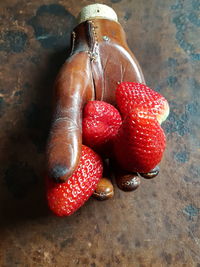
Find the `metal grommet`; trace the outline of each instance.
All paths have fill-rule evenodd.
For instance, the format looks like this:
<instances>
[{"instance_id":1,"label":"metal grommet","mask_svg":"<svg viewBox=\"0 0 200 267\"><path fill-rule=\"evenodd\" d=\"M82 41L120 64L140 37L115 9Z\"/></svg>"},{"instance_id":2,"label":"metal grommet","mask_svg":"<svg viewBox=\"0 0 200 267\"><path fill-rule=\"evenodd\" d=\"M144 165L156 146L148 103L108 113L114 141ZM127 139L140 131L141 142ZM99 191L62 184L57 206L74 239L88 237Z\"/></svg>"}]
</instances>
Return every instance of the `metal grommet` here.
<instances>
[{"instance_id":1,"label":"metal grommet","mask_svg":"<svg viewBox=\"0 0 200 267\"><path fill-rule=\"evenodd\" d=\"M111 39L107 36L104 36L102 37L104 41L109 41Z\"/></svg>"}]
</instances>

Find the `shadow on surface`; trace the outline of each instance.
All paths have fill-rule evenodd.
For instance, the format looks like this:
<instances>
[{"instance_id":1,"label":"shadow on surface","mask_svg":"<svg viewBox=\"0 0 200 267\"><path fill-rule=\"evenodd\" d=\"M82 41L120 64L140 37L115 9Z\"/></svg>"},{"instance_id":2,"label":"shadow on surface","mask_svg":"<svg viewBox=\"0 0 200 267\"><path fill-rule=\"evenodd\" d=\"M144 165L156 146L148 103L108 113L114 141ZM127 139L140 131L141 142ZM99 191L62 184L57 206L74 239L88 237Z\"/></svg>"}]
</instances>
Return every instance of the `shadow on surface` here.
<instances>
[{"instance_id":1,"label":"shadow on surface","mask_svg":"<svg viewBox=\"0 0 200 267\"><path fill-rule=\"evenodd\" d=\"M44 156L45 148L51 121L53 83L60 68L69 55L69 49L67 49L50 54L45 64L46 68L46 73L41 73L38 80L32 82L30 77L30 81L33 85L29 90L37 91L35 99L24 111L25 123L20 120L15 124L15 126L10 133L4 145L4 151L12 151L7 155L6 155L3 164L5 163L6 167L3 166L3 181L1 189L1 199L3 208L2 210L0 226L2 228L29 220L33 220L37 218L46 217L49 213L45 199L44 180L44 176L43 174L45 162Z\"/></svg>"},{"instance_id":2,"label":"shadow on surface","mask_svg":"<svg viewBox=\"0 0 200 267\"><path fill-rule=\"evenodd\" d=\"M33 17L30 17L24 22L31 27L35 38L34 40L27 40L23 47L24 54L17 50L18 54L12 54L14 63L8 60L8 68L12 68L17 65L16 76L22 71L21 91L17 92L19 101L15 106L10 106L12 113L7 116L11 123L10 129L6 129L7 133L3 146L3 153L1 165L2 183L1 190L1 201L2 213L0 216L0 228L30 220L47 216L49 213L45 199L44 184L44 172L45 160L44 153L51 121L53 88L53 84L59 70L69 55L70 49L70 35L76 23L75 17L63 6L59 4L49 4L38 6L37 10L33 13ZM20 39L15 36L16 41L13 45L18 45ZM16 121L13 117L17 112L18 117ZM16 49L12 50L7 53L13 53ZM16 85L12 84L12 91ZM21 62L26 62L24 67ZM5 115L8 110L4 109ZM29 68L24 70L25 66ZM35 49L36 55L33 54Z\"/></svg>"}]
</instances>

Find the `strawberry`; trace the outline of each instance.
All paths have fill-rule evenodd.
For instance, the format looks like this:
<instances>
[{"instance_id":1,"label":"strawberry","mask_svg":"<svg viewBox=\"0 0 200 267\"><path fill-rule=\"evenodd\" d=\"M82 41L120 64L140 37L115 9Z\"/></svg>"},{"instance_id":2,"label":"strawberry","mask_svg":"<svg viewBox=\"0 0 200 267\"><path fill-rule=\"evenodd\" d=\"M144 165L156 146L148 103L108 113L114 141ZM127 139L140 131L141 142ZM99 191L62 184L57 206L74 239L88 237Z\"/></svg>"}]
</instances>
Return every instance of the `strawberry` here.
<instances>
[{"instance_id":1,"label":"strawberry","mask_svg":"<svg viewBox=\"0 0 200 267\"><path fill-rule=\"evenodd\" d=\"M55 182L51 179L47 177L47 196L48 204L50 208L56 215L61 216L66 216L72 214L84 204L93 193L97 186L97 184L102 176L103 167L102 162L99 156L91 149L83 145L82 148L82 153L80 161L78 166L76 170L72 175L66 182L59 184Z\"/></svg>"},{"instance_id":2,"label":"strawberry","mask_svg":"<svg viewBox=\"0 0 200 267\"><path fill-rule=\"evenodd\" d=\"M133 109L139 105L140 105L148 109L150 113L155 114L160 124L166 119L169 113L169 106L167 100L161 95L148 87L144 84L129 82L123 82L121 83L120 83L116 90L116 101L120 111L121 112L123 117L124 117Z\"/></svg>"},{"instance_id":3,"label":"strawberry","mask_svg":"<svg viewBox=\"0 0 200 267\"><path fill-rule=\"evenodd\" d=\"M151 113L145 108L140 107L133 110L128 114L124 120L117 137L115 141L114 149L116 158L119 163L123 169L133 172L146 173L153 169L161 160L165 147L166 140L164 132L161 127L157 120L155 115Z\"/></svg>"},{"instance_id":4,"label":"strawberry","mask_svg":"<svg viewBox=\"0 0 200 267\"><path fill-rule=\"evenodd\" d=\"M83 143L99 152L103 152L108 155L112 148L112 144L115 137L119 129L122 122L121 117L117 109L112 105L102 101L90 101L85 105L83 113Z\"/></svg>"}]
</instances>

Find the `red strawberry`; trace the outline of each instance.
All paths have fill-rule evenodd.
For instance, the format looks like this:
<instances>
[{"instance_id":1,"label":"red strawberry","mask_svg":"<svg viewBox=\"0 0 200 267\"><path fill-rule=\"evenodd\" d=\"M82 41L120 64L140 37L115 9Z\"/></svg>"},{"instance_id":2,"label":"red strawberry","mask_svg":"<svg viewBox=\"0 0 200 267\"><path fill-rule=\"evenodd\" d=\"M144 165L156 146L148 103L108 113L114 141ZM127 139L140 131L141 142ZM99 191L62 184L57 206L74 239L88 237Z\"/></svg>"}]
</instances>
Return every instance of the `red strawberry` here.
<instances>
[{"instance_id":1,"label":"red strawberry","mask_svg":"<svg viewBox=\"0 0 200 267\"><path fill-rule=\"evenodd\" d=\"M92 194L96 188L97 184L102 176L103 167L102 162L99 156L91 149L85 146L82 146L82 154L79 165L76 170L68 180L64 183L59 184L55 182L51 179L47 177L47 196L48 204L50 208L56 215L61 216L65 216L73 214L77 209L81 207L84 203Z\"/></svg>"},{"instance_id":2,"label":"red strawberry","mask_svg":"<svg viewBox=\"0 0 200 267\"><path fill-rule=\"evenodd\" d=\"M115 155L117 160L123 169L133 172L146 173L153 169L161 160L165 147L166 140L164 132L161 127L156 118L156 116L150 113L145 109L140 107L131 112L127 116L124 120L122 126L116 139L114 147L115 151Z\"/></svg>"},{"instance_id":3,"label":"red strawberry","mask_svg":"<svg viewBox=\"0 0 200 267\"><path fill-rule=\"evenodd\" d=\"M105 153L111 150L113 140L118 132L119 129L122 122L121 117L117 109L112 105L102 101L91 101L86 104L83 113L83 143L88 146L93 148L99 152L103 152Z\"/></svg>"},{"instance_id":4,"label":"red strawberry","mask_svg":"<svg viewBox=\"0 0 200 267\"><path fill-rule=\"evenodd\" d=\"M123 118L127 114L133 109L139 105L140 105L148 109L150 113L155 114L160 124L166 119L169 113L169 106L167 100L161 95L148 87L144 84L129 82L123 82L117 87L116 92L116 98L117 104L123 116Z\"/></svg>"}]
</instances>

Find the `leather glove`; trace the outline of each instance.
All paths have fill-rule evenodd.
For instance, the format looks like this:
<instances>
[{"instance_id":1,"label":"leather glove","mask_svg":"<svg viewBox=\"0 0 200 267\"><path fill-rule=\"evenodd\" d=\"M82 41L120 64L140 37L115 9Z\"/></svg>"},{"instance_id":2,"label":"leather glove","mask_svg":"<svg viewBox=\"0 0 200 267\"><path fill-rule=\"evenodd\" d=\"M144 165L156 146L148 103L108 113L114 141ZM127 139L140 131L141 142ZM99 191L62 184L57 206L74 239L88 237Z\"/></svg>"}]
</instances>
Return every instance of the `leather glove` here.
<instances>
[{"instance_id":1,"label":"leather glove","mask_svg":"<svg viewBox=\"0 0 200 267\"><path fill-rule=\"evenodd\" d=\"M78 165L81 152L82 136L82 109L86 102L92 100L102 100L115 106L115 90L118 83L124 81L128 81L141 83L145 83L145 81L139 64L127 45L125 32L117 20L117 16L113 9L108 6L97 4L84 7L79 16L79 23L72 33L71 50L71 54L61 69L55 82L54 113L47 148L47 165L48 175L58 182L63 182L72 174Z\"/></svg>"}]
</instances>

